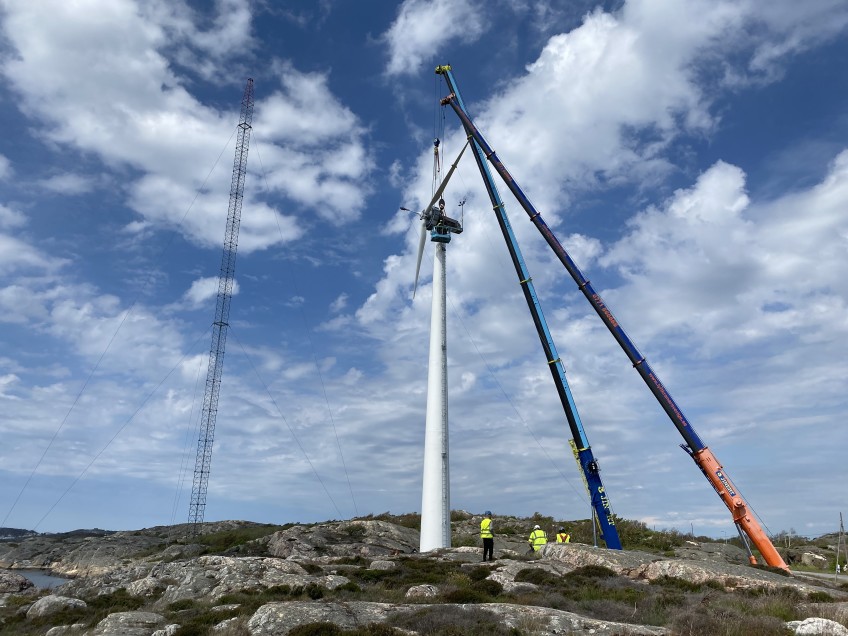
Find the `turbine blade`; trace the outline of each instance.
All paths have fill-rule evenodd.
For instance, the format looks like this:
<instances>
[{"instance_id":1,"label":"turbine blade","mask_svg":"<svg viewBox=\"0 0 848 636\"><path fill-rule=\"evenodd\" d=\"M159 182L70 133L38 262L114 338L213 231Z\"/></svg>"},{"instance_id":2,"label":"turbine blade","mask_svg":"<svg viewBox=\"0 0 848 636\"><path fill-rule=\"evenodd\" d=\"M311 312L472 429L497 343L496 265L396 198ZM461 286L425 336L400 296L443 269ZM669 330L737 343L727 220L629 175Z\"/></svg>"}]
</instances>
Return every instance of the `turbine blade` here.
<instances>
[{"instance_id":1,"label":"turbine blade","mask_svg":"<svg viewBox=\"0 0 848 636\"><path fill-rule=\"evenodd\" d=\"M447 184L455 170L462 155L469 144L469 140L467 140L465 144L443 180L439 186L431 201L424 209L424 214L431 209L441 197Z\"/></svg>"},{"instance_id":2,"label":"turbine blade","mask_svg":"<svg viewBox=\"0 0 848 636\"><path fill-rule=\"evenodd\" d=\"M422 260L423 252L426 240L426 229L425 222L422 221L420 232L420 236L416 267L415 280L413 292L413 300L417 289L417 283L419 276L420 268Z\"/></svg>"}]
</instances>

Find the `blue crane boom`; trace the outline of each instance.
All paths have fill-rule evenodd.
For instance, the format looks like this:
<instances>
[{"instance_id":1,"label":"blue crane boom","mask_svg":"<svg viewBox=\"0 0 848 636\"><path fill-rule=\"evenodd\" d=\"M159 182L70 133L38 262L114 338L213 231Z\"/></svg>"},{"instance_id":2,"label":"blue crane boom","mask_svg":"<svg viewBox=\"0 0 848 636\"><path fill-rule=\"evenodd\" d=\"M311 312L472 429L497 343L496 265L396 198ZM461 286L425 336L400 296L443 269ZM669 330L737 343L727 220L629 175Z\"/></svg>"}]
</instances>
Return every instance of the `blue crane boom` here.
<instances>
[{"instance_id":1,"label":"blue crane boom","mask_svg":"<svg viewBox=\"0 0 848 636\"><path fill-rule=\"evenodd\" d=\"M508 218L505 207L487 165L483 151L479 143L473 139L474 156L483 179L523 292L547 360L572 435L577 448L578 459L588 485L591 503L607 547L618 550L622 548L609 499L601 479L598 463L592 451L566 378L565 369L548 327L530 275ZM435 73L443 75L461 110L465 109L449 66L438 66Z\"/></svg>"},{"instance_id":2,"label":"blue crane boom","mask_svg":"<svg viewBox=\"0 0 848 636\"><path fill-rule=\"evenodd\" d=\"M475 143L475 151L481 152L498 173L573 279L578 287L614 337L685 441L682 447L698 466L732 514L733 520L744 543L748 546L747 536L760 552L768 565L788 570L787 566L761 526L753 516L747 504L711 450L706 446L649 364L626 334L607 305L584 276L573 260L481 134L468 115L457 92L451 88L452 92L440 102L444 105L450 105L461 121L467 134ZM756 560L749 550L749 559L753 564Z\"/></svg>"},{"instance_id":3,"label":"blue crane boom","mask_svg":"<svg viewBox=\"0 0 848 636\"><path fill-rule=\"evenodd\" d=\"M221 382L235 267L248 152L254 102L253 89L253 78L248 78L242 100L224 241L215 313L203 405L202 409L188 523L193 525L195 534L203 522L210 469L220 387Z\"/></svg>"}]
</instances>

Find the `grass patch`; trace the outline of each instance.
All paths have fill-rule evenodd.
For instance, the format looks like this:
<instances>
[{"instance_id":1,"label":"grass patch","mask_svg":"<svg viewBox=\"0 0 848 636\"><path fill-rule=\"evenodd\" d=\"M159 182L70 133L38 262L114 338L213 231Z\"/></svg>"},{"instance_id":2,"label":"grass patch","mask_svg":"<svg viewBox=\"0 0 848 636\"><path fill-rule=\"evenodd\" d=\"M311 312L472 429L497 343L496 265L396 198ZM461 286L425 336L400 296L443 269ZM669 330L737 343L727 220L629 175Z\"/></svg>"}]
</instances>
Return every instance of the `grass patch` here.
<instances>
[{"instance_id":1,"label":"grass patch","mask_svg":"<svg viewBox=\"0 0 848 636\"><path fill-rule=\"evenodd\" d=\"M297 626L288 632L288 636L400 636L404 633L386 625L378 623L372 623L368 625L350 630L346 630L332 623L326 622L316 622Z\"/></svg>"},{"instance_id":2,"label":"grass patch","mask_svg":"<svg viewBox=\"0 0 848 636\"><path fill-rule=\"evenodd\" d=\"M385 512L377 515L370 514L366 516L356 518L359 520L377 520L389 522L398 525L416 530L420 528L421 519L421 515L417 513L410 513L398 515L393 515L388 512Z\"/></svg>"},{"instance_id":3,"label":"grass patch","mask_svg":"<svg viewBox=\"0 0 848 636\"><path fill-rule=\"evenodd\" d=\"M242 546L247 543L293 526L295 524L287 524L282 526L274 525L262 525L204 534L196 538L196 542L206 546L205 554L218 554Z\"/></svg>"},{"instance_id":4,"label":"grass patch","mask_svg":"<svg viewBox=\"0 0 848 636\"><path fill-rule=\"evenodd\" d=\"M448 606L437 608L426 608L412 614L390 619L390 624L405 630L411 630L423 636L512 636L516 632L504 626L496 615L481 608L473 607L463 608L455 606Z\"/></svg>"}]
</instances>

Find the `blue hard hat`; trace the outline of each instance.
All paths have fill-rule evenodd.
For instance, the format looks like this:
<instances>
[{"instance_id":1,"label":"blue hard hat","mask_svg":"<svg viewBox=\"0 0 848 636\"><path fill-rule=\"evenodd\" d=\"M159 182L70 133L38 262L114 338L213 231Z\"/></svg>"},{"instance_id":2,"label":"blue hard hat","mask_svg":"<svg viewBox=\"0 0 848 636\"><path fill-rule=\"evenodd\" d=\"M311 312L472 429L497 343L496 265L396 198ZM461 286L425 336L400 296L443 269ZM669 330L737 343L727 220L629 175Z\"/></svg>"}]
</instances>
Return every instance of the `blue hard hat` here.
<instances>
[{"instance_id":1,"label":"blue hard hat","mask_svg":"<svg viewBox=\"0 0 848 636\"><path fill-rule=\"evenodd\" d=\"M492 514L492 512L487 510L484 514L487 516L493 515Z\"/></svg>"}]
</instances>

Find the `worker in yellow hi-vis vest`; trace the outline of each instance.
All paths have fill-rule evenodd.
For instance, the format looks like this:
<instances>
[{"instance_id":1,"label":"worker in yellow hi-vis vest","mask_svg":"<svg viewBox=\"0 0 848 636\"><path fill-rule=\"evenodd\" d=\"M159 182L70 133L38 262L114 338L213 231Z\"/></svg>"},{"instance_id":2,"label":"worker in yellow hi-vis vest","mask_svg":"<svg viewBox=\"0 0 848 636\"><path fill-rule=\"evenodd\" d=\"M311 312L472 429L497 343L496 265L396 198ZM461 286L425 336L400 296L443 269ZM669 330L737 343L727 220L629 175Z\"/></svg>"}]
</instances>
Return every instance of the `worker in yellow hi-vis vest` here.
<instances>
[{"instance_id":1,"label":"worker in yellow hi-vis vest","mask_svg":"<svg viewBox=\"0 0 848 636\"><path fill-rule=\"evenodd\" d=\"M538 551L541 547L547 543L547 536L544 530L541 529L539 525L535 525L533 530L530 535L528 541L533 552Z\"/></svg>"},{"instance_id":2,"label":"worker in yellow hi-vis vest","mask_svg":"<svg viewBox=\"0 0 848 636\"><path fill-rule=\"evenodd\" d=\"M558 532L556 536L556 543L570 543L570 536L563 527L560 527Z\"/></svg>"},{"instance_id":3,"label":"worker in yellow hi-vis vest","mask_svg":"<svg viewBox=\"0 0 848 636\"><path fill-rule=\"evenodd\" d=\"M493 532L492 515L491 511L486 511L480 525L480 536L483 542L483 561L487 561L487 555L489 561L494 560L493 555Z\"/></svg>"}]
</instances>

